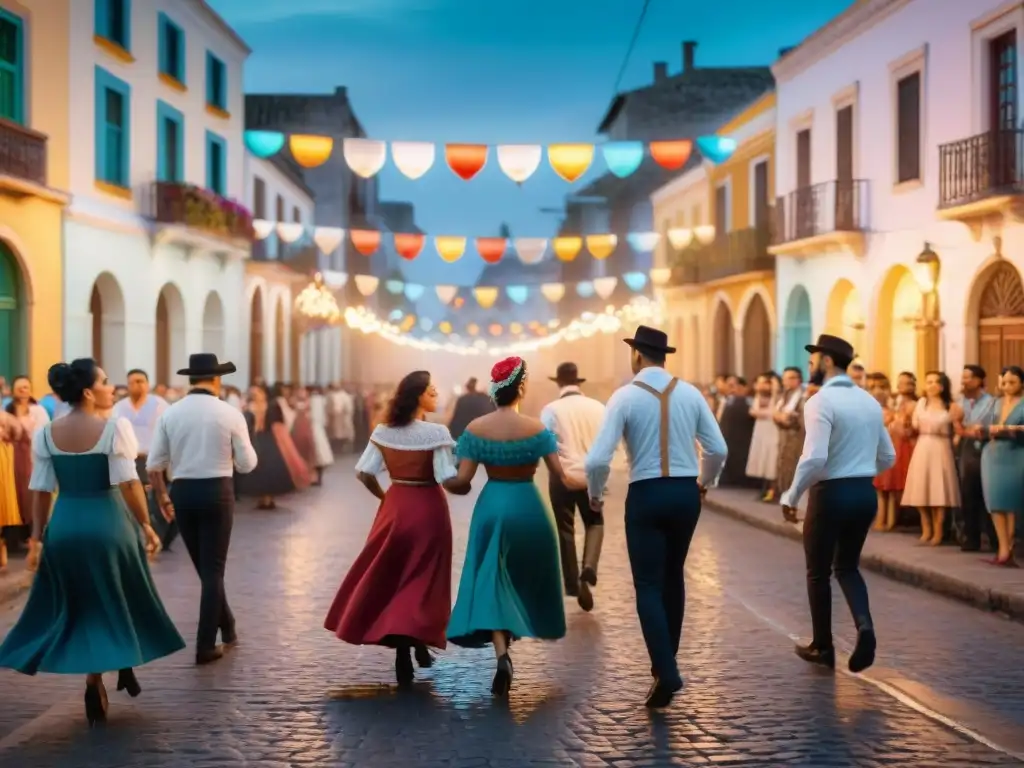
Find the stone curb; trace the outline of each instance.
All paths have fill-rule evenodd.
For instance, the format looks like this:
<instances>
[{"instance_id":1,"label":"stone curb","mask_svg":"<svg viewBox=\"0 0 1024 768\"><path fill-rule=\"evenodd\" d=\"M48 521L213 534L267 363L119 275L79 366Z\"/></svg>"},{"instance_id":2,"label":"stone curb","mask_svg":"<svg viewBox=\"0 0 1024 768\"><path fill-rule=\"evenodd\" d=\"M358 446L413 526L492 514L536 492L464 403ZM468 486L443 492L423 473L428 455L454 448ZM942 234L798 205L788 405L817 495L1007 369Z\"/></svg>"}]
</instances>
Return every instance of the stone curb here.
<instances>
[{"instance_id":1,"label":"stone curb","mask_svg":"<svg viewBox=\"0 0 1024 768\"><path fill-rule=\"evenodd\" d=\"M966 603L983 610L1001 613L1017 621L1024 622L1024 599L1012 593L985 588L971 582L936 571L915 566L888 556L865 553L860 560L864 568L892 579ZM790 524L740 510L716 500L709 496L704 502L705 507L726 516L773 534L799 541L803 538L800 530Z\"/></svg>"}]
</instances>

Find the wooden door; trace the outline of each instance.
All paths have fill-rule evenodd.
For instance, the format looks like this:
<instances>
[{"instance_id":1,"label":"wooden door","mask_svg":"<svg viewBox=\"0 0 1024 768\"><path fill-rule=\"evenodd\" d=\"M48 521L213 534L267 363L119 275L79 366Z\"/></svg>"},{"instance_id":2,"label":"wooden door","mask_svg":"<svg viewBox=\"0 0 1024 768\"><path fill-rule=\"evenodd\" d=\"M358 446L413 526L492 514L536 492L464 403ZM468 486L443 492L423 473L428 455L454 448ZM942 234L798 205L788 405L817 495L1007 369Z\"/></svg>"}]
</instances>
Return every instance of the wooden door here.
<instances>
[{"instance_id":1,"label":"wooden door","mask_svg":"<svg viewBox=\"0 0 1024 768\"><path fill-rule=\"evenodd\" d=\"M714 376L737 374L735 368L736 364L734 344L735 340L731 312L724 302L718 304L714 319L714 363L715 367Z\"/></svg>"},{"instance_id":2,"label":"wooden door","mask_svg":"<svg viewBox=\"0 0 1024 768\"><path fill-rule=\"evenodd\" d=\"M756 228L763 229L768 226L769 212L769 163L765 159L756 165L754 171L754 200L753 223Z\"/></svg>"},{"instance_id":3,"label":"wooden door","mask_svg":"<svg viewBox=\"0 0 1024 768\"><path fill-rule=\"evenodd\" d=\"M835 231L848 231L854 229L854 201L853 166L854 162L853 153L853 105L841 109L836 112L836 179L835 202Z\"/></svg>"},{"instance_id":4,"label":"wooden door","mask_svg":"<svg viewBox=\"0 0 1024 768\"><path fill-rule=\"evenodd\" d=\"M249 352L250 384L265 378L263 367L263 351L264 341L263 318L263 305L262 292L258 287L254 292L251 305Z\"/></svg>"},{"instance_id":5,"label":"wooden door","mask_svg":"<svg viewBox=\"0 0 1024 768\"><path fill-rule=\"evenodd\" d=\"M1019 151L1017 146L1018 78L1017 33L1015 28L989 41L989 72L988 95L989 118L992 144L989 158L990 164L991 184L997 190L1018 182L1017 159Z\"/></svg>"},{"instance_id":6,"label":"wooden door","mask_svg":"<svg viewBox=\"0 0 1024 768\"><path fill-rule=\"evenodd\" d=\"M815 234L814 226L815 216L813 191L811 187L811 131L809 128L796 133L797 185L794 216L795 233L793 239L804 239Z\"/></svg>"},{"instance_id":7,"label":"wooden door","mask_svg":"<svg viewBox=\"0 0 1024 768\"><path fill-rule=\"evenodd\" d=\"M101 367L103 364L103 327L104 325L102 296L97 286L94 284L90 300L90 310L92 326L92 357Z\"/></svg>"},{"instance_id":8,"label":"wooden door","mask_svg":"<svg viewBox=\"0 0 1024 768\"><path fill-rule=\"evenodd\" d=\"M998 373L1005 367L1011 365L1021 365L1024 360L1024 286L1014 265L1004 262L996 267L983 289L979 309L978 344L979 364L985 369L994 392Z\"/></svg>"},{"instance_id":9,"label":"wooden door","mask_svg":"<svg viewBox=\"0 0 1024 768\"><path fill-rule=\"evenodd\" d=\"M771 368L771 342L770 321L764 301L760 295L755 295L748 306L743 324L743 337L742 341L743 355L742 375L751 381Z\"/></svg>"}]
</instances>

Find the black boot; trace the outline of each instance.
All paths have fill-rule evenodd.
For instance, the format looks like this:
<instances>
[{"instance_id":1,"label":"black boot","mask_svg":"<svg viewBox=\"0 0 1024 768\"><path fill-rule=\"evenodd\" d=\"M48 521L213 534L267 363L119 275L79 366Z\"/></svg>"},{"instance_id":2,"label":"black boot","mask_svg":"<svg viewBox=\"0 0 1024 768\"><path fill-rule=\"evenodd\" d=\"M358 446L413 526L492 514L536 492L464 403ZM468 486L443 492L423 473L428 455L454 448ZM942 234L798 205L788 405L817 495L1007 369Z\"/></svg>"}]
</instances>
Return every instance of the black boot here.
<instances>
[{"instance_id":1,"label":"black boot","mask_svg":"<svg viewBox=\"0 0 1024 768\"><path fill-rule=\"evenodd\" d=\"M414 672L410 649L407 645L396 649L395 671L397 683L400 688L407 688L411 687L414 680Z\"/></svg>"},{"instance_id":2,"label":"black boot","mask_svg":"<svg viewBox=\"0 0 1024 768\"><path fill-rule=\"evenodd\" d=\"M586 529L579 587L578 602L581 608L588 612L594 608L594 599L590 588L597 585L597 569L603 544L604 530L603 525L592 525Z\"/></svg>"},{"instance_id":3,"label":"black boot","mask_svg":"<svg viewBox=\"0 0 1024 768\"><path fill-rule=\"evenodd\" d=\"M859 618L855 622L858 627L858 635L855 647L848 661L848 669L854 673L859 673L869 668L874 663L877 644L875 633L870 619Z\"/></svg>"}]
</instances>

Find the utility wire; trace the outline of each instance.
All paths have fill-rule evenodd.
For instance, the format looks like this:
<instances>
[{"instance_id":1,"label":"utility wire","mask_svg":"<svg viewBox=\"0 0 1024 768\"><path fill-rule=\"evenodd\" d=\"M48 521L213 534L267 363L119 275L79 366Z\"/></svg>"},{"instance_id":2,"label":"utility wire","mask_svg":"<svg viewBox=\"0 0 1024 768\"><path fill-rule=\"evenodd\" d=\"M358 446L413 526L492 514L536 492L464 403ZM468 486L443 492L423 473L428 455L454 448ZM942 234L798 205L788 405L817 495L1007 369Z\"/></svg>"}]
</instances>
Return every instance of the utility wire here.
<instances>
[{"instance_id":1,"label":"utility wire","mask_svg":"<svg viewBox=\"0 0 1024 768\"><path fill-rule=\"evenodd\" d=\"M644 0L642 8L615 82L612 94L612 98L618 95L620 86L643 25L651 0Z\"/></svg>"}]
</instances>

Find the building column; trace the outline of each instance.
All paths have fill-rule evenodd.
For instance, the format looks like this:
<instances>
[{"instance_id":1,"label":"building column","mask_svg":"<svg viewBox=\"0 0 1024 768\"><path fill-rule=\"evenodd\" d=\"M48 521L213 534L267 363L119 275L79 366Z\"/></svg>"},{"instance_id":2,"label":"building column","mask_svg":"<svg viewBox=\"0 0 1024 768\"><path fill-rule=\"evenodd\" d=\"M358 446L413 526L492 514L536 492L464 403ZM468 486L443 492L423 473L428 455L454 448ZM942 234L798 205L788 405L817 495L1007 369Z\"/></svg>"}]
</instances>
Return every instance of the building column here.
<instances>
[{"instance_id":1,"label":"building column","mask_svg":"<svg viewBox=\"0 0 1024 768\"><path fill-rule=\"evenodd\" d=\"M928 371L940 370L941 347L941 330L942 326L938 294L936 289L923 293L922 300L922 317L915 326L917 346L917 373L921 381Z\"/></svg>"}]
</instances>

